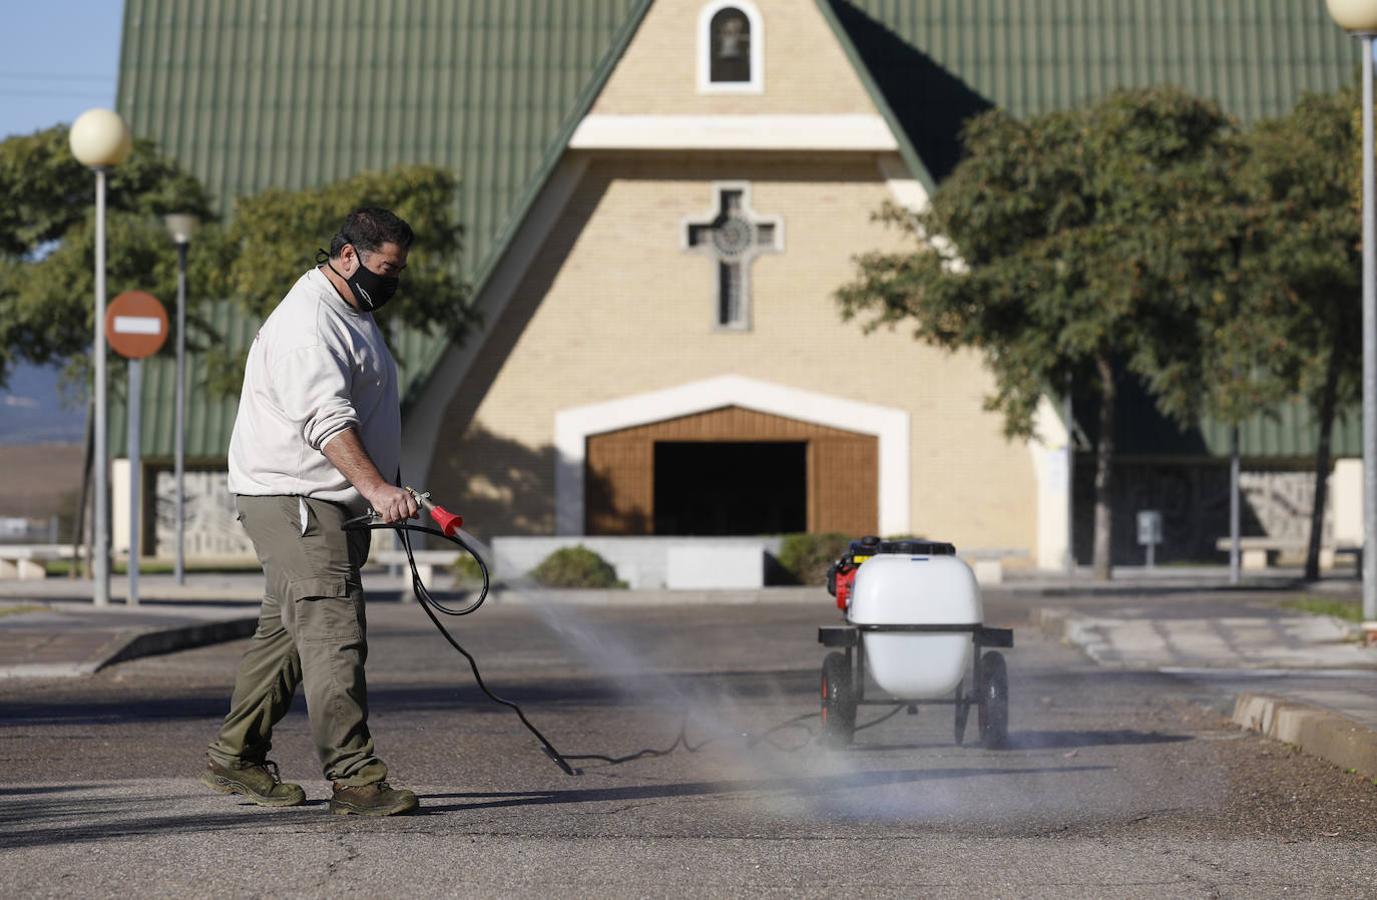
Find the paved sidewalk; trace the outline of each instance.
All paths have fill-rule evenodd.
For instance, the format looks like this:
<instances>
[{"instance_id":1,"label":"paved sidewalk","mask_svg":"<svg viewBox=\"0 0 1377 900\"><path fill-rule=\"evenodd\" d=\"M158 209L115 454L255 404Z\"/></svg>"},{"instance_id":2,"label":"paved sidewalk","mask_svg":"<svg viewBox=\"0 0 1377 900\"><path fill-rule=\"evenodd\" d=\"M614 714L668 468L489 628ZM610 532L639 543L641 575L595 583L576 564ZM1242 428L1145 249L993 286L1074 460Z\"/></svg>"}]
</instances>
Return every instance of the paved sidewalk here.
<instances>
[{"instance_id":1,"label":"paved sidewalk","mask_svg":"<svg viewBox=\"0 0 1377 900\"><path fill-rule=\"evenodd\" d=\"M1298 746L1339 765L1377 776L1377 647L1364 647L1355 640L1359 627L1330 617L1288 612L1259 597L1213 593L1207 596L1153 599L1131 603L1113 601L1092 606L1043 608L1035 612L1034 621L1045 631L1075 645L1100 664L1110 668L1158 671L1191 680L1213 695L1229 698L1235 723Z\"/></svg>"},{"instance_id":2,"label":"paved sidewalk","mask_svg":"<svg viewBox=\"0 0 1377 900\"><path fill-rule=\"evenodd\" d=\"M145 575L140 580L140 606L126 606L127 578L119 575L111 579L112 604L101 609L91 605L92 581L57 577L33 581L0 581L0 678L62 678L86 675L125 660L242 638L252 634L263 587L262 573L190 573L182 586L169 574ZM643 591L543 590L525 586L512 590L495 590L489 600L493 605L530 603L539 592L539 602L590 606L627 605L741 604L791 602L826 604L831 600L817 587L730 591ZM402 595L403 579L384 570L365 571L364 585L371 602L394 602ZM448 576L431 585L439 593L453 588Z\"/></svg>"},{"instance_id":3,"label":"paved sidewalk","mask_svg":"<svg viewBox=\"0 0 1377 900\"><path fill-rule=\"evenodd\" d=\"M261 572L237 573L188 573L185 584L179 586L171 574L146 574L139 576L140 601L201 602L258 602L262 596L264 578ZM53 576L39 580L0 580L0 602L37 602L62 601L90 603L93 593L92 579L86 578L70 578L63 576ZM111 600L122 605L128 595L128 578L123 575L113 575L110 580Z\"/></svg>"}]
</instances>

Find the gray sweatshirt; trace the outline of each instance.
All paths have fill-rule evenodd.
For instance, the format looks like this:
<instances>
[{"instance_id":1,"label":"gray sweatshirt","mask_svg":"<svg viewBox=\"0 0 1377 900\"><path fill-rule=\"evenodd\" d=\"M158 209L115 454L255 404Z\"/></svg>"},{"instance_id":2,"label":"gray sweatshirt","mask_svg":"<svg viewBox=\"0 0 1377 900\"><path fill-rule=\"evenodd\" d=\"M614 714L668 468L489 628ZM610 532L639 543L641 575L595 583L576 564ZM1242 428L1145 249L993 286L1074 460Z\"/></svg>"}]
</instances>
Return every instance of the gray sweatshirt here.
<instances>
[{"instance_id":1,"label":"gray sweatshirt","mask_svg":"<svg viewBox=\"0 0 1377 900\"><path fill-rule=\"evenodd\" d=\"M301 277L262 325L249 350L237 416L230 442L228 487L232 493L248 495L297 495L343 503L360 512L367 504L357 491L321 452L330 440L349 427L357 429L363 446L386 480L395 477L400 458L400 413L396 365L372 316L347 304L319 269L312 269Z\"/></svg>"}]
</instances>

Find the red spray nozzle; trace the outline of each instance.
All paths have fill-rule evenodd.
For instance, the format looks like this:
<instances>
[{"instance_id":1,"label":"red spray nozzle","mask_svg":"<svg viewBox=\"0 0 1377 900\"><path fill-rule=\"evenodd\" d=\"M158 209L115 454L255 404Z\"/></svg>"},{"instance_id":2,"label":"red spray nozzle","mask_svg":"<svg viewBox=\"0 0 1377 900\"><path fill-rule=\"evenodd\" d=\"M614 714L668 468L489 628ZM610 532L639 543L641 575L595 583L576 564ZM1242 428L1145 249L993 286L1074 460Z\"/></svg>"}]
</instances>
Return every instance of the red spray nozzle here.
<instances>
[{"instance_id":1,"label":"red spray nozzle","mask_svg":"<svg viewBox=\"0 0 1377 900\"><path fill-rule=\"evenodd\" d=\"M463 516L448 511L437 505L429 504L429 513L446 537L452 537L463 526Z\"/></svg>"},{"instance_id":2,"label":"red spray nozzle","mask_svg":"<svg viewBox=\"0 0 1377 900\"><path fill-rule=\"evenodd\" d=\"M418 502L431 516L446 537L452 537L463 526L463 517L448 511L430 501L428 492L418 492L412 487L405 488L413 495Z\"/></svg>"}]
</instances>

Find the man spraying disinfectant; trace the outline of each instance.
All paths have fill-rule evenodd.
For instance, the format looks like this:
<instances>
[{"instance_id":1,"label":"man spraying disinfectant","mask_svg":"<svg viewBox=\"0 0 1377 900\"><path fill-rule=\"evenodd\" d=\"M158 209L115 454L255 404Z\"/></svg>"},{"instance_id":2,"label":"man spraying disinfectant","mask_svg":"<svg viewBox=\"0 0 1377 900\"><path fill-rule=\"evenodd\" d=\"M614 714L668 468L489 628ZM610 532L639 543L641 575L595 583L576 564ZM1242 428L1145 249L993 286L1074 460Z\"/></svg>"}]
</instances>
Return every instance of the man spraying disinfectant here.
<instances>
[{"instance_id":1,"label":"man spraying disinfectant","mask_svg":"<svg viewBox=\"0 0 1377 900\"><path fill-rule=\"evenodd\" d=\"M368 556L370 532L343 527L370 507L382 523L399 523L417 514L417 497L383 477L399 470L401 429L397 369L373 314L396 293L414 235L408 224L386 209L362 207L350 213L314 268L303 274L264 323L249 350L240 402L229 450L229 488L267 579L258 625L240 665L228 713L208 752L209 763L200 780L219 792L239 794L263 806L294 806L305 802L301 786L281 781L269 754L273 726L286 714L299 684L306 694L312 735L326 778L333 782L332 813L380 816L412 812L419 804L414 792L391 788L367 725L366 621L360 571Z\"/></svg>"}]
</instances>

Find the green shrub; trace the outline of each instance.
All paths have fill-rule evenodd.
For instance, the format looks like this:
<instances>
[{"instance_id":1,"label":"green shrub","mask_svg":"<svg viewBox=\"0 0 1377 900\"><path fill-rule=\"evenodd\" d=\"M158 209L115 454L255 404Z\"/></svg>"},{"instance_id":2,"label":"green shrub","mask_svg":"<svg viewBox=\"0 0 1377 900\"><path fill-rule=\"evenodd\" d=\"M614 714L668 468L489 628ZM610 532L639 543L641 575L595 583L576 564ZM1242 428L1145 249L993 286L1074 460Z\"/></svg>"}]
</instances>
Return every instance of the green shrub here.
<instances>
[{"instance_id":1,"label":"green shrub","mask_svg":"<svg viewBox=\"0 0 1377 900\"><path fill-rule=\"evenodd\" d=\"M807 585L823 585L826 581L826 571L829 565L847 550L852 536L841 533L825 533L819 534L797 533L783 536L778 560L780 565L796 584Z\"/></svg>"},{"instance_id":2,"label":"green shrub","mask_svg":"<svg viewBox=\"0 0 1377 900\"><path fill-rule=\"evenodd\" d=\"M561 588L625 588L627 584L618 580L613 566L595 552L579 544L578 546L558 549L546 557L531 573L534 580L543 586Z\"/></svg>"}]
</instances>

